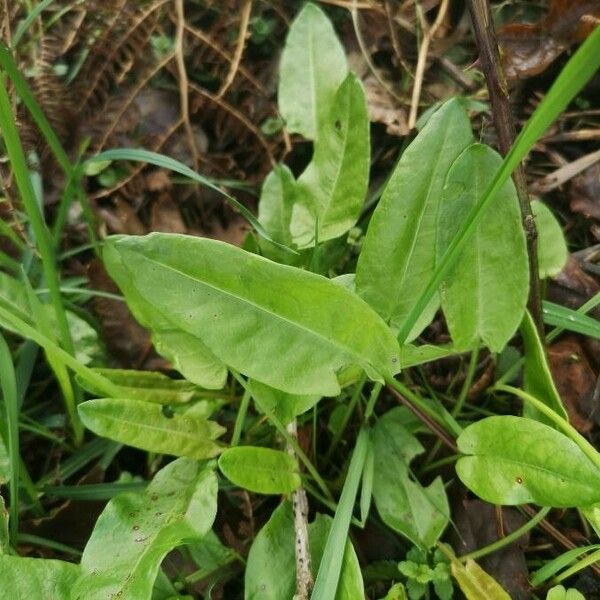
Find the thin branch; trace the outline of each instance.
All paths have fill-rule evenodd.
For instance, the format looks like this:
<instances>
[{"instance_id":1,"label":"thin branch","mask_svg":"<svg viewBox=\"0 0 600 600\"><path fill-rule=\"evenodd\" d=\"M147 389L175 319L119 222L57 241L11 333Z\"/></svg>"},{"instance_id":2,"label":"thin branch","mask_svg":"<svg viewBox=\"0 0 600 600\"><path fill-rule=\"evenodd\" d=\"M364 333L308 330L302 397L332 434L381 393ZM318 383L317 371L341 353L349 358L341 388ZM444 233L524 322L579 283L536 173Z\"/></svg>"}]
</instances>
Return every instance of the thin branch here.
<instances>
[{"instance_id":1,"label":"thin branch","mask_svg":"<svg viewBox=\"0 0 600 600\"><path fill-rule=\"evenodd\" d=\"M442 0L435 20L433 24L429 26L423 14L422 8L418 2L415 6L418 13L424 35L419 51L418 59L415 73L415 77L411 102L411 107L408 120L409 129L413 129L416 123L418 108L420 100L422 86L429 49L430 44L435 35L443 22L448 8L449 0Z\"/></svg>"},{"instance_id":2,"label":"thin branch","mask_svg":"<svg viewBox=\"0 0 600 600\"><path fill-rule=\"evenodd\" d=\"M175 44L174 48L177 66L179 87L180 107L180 112L193 161L194 169L198 169L200 157L200 153L194 133L191 126L189 111L189 87L187 73L184 58L184 47L183 47L185 27L185 17L183 0L175 0L177 15L177 22Z\"/></svg>"},{"instance_id":3,"label":"thin branch","mask_svg":"<svg viewBox=\"0 0 600 600\"><path fill-rule=\"evenodd\" d=\"M221 99L233 82L240 65L244 50L252 8L253 0L246 0L242 8L241 12L240 29L236 49L227 75L216 96Z\"/></svg>"},{"instance_id":4,"label":"thin branch","mask_svg":"<svg viewBox=\"0 0 600 600\"><path fill-rule=\"evenodd\" d=\"M294 520L295 544L296 572L296 593L293 600L309 600L314 583L311 568L311 563L308 532L308 502L306 492L302 486L292 493L292 501ZM295 418L287 427L288 434L293 438L297 440L297 424ZM287 451L296 461L297 459L293 448L288 443Z\"/></svg>"},{"instance_id":5,"label":"thin branch","mask_svg":"<svg viewBox=\"0 0 600 600\"><path fill-rule=\"evenodd\" d=\"M481 67L485 76L492 108L492 115L498 139L499 148L502 155L507 155L515 139L515 128L509 98L509 93L501 65L497 39L492 20L491 12L488 0L469 0L468 4L479 53ZM513 174L513 179L519 200L523 225L527 241L530 279L529 308L541 338L544 339L543 321L541 303L541 289L538 270L537 231L531 207L523 166L519 165Z\"/></svg>"}]
</instances>

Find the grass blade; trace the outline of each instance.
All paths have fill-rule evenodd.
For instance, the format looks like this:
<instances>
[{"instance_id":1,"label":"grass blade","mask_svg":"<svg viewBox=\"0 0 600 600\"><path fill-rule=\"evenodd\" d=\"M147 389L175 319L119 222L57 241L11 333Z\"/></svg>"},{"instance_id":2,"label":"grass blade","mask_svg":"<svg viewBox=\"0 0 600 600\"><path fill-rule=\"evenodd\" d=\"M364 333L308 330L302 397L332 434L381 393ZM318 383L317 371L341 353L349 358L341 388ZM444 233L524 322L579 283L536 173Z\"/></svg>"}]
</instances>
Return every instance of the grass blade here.
<instances>
[{"instance_id":1,"label":"grass blade","mask_svg":"<svg viewBox=\"0 0 600 600\"><path fill-rule=\"evenodd\" d=\"M273 240L258 221L251 211L232 196L217 186L209 179L197 173L186 165L168 156L146 150L122 148L118 149L107 150L88 159L85 164L116 160L123 160L147 163L176 172L190 179L215 191L226 198L229 203L244 216L253 227L262 237L288 253L297 254L294 250Z\"/></svg>"},{"instance_id":2,"label":"grass blade","mask_svg":"<svg viewBox=\"0 0 600 600\"><path fill-rule=\"evenodd\" d=\"M398 334L399 342L404 343L417 320L424 310L463 249L470 235L474 232L476 223L498 191L539 138L589 80L600 66L600 27L596 27L595 31L591 34L567 63L544 99L540 104L515 141L510 151L504 159L497 173L486 189L481 198L467 216L458 232L436 265L436 269L427 286L405 320Z\"/></svg>"},{"instance_id":3,"label":"grass blade","mask_svg":"<svg viewBox=\"0 0 600 600\"><path fill-rule=\"evenodd\" d=\"M600 322L597 320L580 312L546 301L543 304L543 312L544 322L549 325L599 339L600 339Z\"/></svg>"},{"instance_id":4,"label":"grass blade","mask_svg":"<svg viewBox=\"0 0 600 600\"><path fill-rule=\"evenodd\" d=\"M19 430L18 425L19 411L15 371L10 350L3 335L0 333L0 381L6 417L6 430L10 463L10 519L9 523L11 539L15 544L17 540L19 517L19 469L20 465L19 444Z\"/></svg>"},{"instance_id":5,"label":"grass blade","mask_svg":"<svg viewBox=\"0 0 600 600\"><path fill-rule=\"evenodd\" d=\"M342 566L344 553L340 550L345 547L354 506L368 451L370 434L368 429L364 428L359 433L335 516L330 530L312 595L311 600L334 600L335 598Z\"/></svg>"}]
</instances>

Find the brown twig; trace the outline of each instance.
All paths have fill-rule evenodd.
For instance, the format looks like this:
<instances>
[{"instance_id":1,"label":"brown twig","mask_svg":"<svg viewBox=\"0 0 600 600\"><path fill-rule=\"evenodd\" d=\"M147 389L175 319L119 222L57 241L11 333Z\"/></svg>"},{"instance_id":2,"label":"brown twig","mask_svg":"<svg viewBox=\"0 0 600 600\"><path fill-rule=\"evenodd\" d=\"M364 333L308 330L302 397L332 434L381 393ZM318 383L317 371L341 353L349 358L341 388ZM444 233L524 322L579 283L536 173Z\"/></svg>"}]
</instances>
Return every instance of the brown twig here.
<instances>
[{"instance_id":1,"label":"brown twig","mask_svg":"<svg viewBox=\"0 0 600 600\"><path fill-rule=\"evenodd\" d=\"M416 123L421 91L429 49L430 44L436 33L442 24L448 8L449 0L442 0L440 4L436 18L433 24L429 26L425 17L423 14L423 10L419 3L415 4L418 13L424 35L420 46L417 64L415 72L415 77L411 102L411 107L408 120L409 129L413 129Z\"/></svg>"},{"instance_id":2,"label":"brown twig","mask_svg":"<svg viewBox=\"0 0 600 600\"><path fill-rule=\"evenodd\" d=\"M296 573L296 593L293 600L309 600L314 583L311 568L311 563L308 532L308 501L304 487L300 487L292 493L292 501L294 521L295 543ZM297 424L295 419L287 427L288 433L297 440ZM292 447L288 444L287 451L295 460L296 458L295 453Z\"/></svg>"},{"instance_id":3,"label":"brown twig","mask_svg":"<svg viewBox=\"0 0 600 600\"><path fill-rule=\"evenodd\" d=\"M252 8L253 0L246 0L241 11L240 29L237 44L229 71L217 94L217 98L222 98L233 82L241 62L245 45Z\"/></svg>"},{"instance_id":4,"label":"brown twig","mask_svg":"<svg viewBox=\"0 0 600 600\"><path fill-rule=\"evenodd\" d=\"M485 77L492 108L492 116L498 139L499 148L502 155L507 155L515 139L515 127L510 105L508 89L501 65L498 45L488 0L469 0L468 4L479 53L480 64ZM538 272L537 229L532 211L523 166L519 165L513 174L513 178L520 204L523 225L527 242L530 279L529 308L541 338L544 339L540 282Z\"/></svg>"}]
</instances>

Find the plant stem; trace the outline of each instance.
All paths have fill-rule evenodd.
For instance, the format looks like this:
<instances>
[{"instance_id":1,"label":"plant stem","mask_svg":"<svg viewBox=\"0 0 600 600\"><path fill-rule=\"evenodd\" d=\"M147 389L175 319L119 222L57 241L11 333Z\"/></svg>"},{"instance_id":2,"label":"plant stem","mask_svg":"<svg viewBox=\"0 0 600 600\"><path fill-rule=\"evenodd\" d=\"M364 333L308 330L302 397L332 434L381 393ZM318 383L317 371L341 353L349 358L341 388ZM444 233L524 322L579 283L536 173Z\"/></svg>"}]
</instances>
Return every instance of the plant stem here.
<instances>
[{"instance_id":1,"label":"plant stem","mask_svg":"<svg viewBox=\"0 0 600 600\"><path fill-rule=\"evenodd\" d=\"M492 116L497 135L500 152L504 156L509 152L516 136L508 89L501 64L497 39L494 29L490 7L488 0L469 0L468 4L479 53L480 62L486 81L492 108ZM538 267L537 229L530 202L524 170L521 162L514 171L512 176L516 189L519 201L523 226L527 242L530 280L529 309L542 340L544 340L543 318L541 300L541 290Z\"/></svg>"},{"instance_id":2,"label":"plant stem","mask_svg":"<svg viewBox=\"0 0 600 600\"><path fill-rule=\"evenodd\" d=\"M247 413L251 396L249 388L245 388L244 392L238 411L230 445L233 447L239 444L243 427Z\"/></svg>"},{"instance_id":3,"label":"plant stem","mask_svg":"<svg viewBox=\"0 0 600 600\"><path fill-rule=\"evenodd\" d=\"M296 575L296 594L293 600L309 600L311 591L314 584L311 568L311 561L308 531L308 502L306 492L302 486L301 486L292 493L292 502L294 521L295 543ZM295 418L287 427L287 432L291 437L297 441L297 423ZM298 460L292 447L288 443L287 448L288 454L293 457L296 462Z\"/></svg>"},{"instance_id":4,"label":"plant stem","mask_svg":"<svg viewBox=\"0 0 600 600\"><path fill-rule=\"evenodd\" d=\"M469 559L475 560L493 553L513 543L540 523L550 511L552 507L544 507L531 519L514 531L498 540L482 548L458 557L460 561L464 562Z\"/></svg>"}]
</instances>

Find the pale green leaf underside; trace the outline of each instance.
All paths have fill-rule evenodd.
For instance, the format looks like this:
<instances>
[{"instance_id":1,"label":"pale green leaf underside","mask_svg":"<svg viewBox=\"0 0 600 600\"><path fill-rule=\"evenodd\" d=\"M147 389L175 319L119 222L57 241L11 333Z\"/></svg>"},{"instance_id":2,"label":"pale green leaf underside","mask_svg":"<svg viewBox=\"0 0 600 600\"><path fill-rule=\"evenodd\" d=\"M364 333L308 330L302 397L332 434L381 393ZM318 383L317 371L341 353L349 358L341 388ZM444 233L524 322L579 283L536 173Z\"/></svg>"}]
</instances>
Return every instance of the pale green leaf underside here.
<instances>
[{"instance_id":1,"label":"pale green leaf underside","mask_svg":"<svg viewBox=\"0 0 600 600\"><path fill-rule=\"evenodd\" d=\"M548 426L527 418L511 416L492 416L484 419L467 427L457 440L459 450L467 456L460 458L456 465L457 473L465 485L482 499L495 504L516 505L531 502L543 506L565 507L588 506L600 501L600 472L572 440Z\"/></svg>"},{"instance_id":2,"label":"pale green leaf underside","mask_svg":"<svg viewBox=\"0 0 600 600\"><path fill-rule=\"evenodd\" d=\"M98 435L147 451L200 459L216 457L223 450L223 446L214 441L226 431L218 423L183 412L176 412L170 417L165 416L161 405L139 400L106 398L87 401L79 405L78 410L84 425Z\"/></svg>"},{"instance_id":3,"label":"pale green leaf underside","mask_svg":"<svg viewBox=\"0 0 600 600\"><path fill-rule=\"evenodd\" d=\"M49 560L38 558L27 558L16 556L0 555L0 577L2 598L9 600L70 600L71 589L80 573L79 565L57 560Z\"/></svg>"},{"instance_id":4,"label":"pale green leaf underside","mask_svg":"<svg viewBox=\"0 0 600 600\"><path fill-rule=\"evenodd\" d=\"M346 76L348 70L345 53L327 16L314 4L308 3L300 12L290 27L281 60L278 99L279 110L286 122L288 130L292 133L298 133L309 139L316 139L322 123L326 118L333 101L336 91Z\"/></svg>"},{"instance_id":5,"label":"pale green leaf underside","mask_svg":"<svg viewBox=\"0 0 600 600\"><path fill-rule=\"evenodd\" d=\"M373 490L373 497L378 511L383 521L392 529L405 536L421 548L428 549L436 543L448 523L450 511L443 483L440 478L436 478L430 486L424 487L410 477L409 464L412 459L423 452L423 448L416 438L405 427L403 414L400 409L393 409L378 420L373 432L375 463Z\"/></svg>"},{"instance_id":6,"label":"pale green leaf underside","mask_svg":"<svg viewBox=\"0 0 600 600\"><path fill-rule=\"evenodd\" d=\"M451 100L438 109L401 157L372 216L357 265L356 280L357 293L369 303L395 330L401 326L414 304L421 295L434 272L436 256L435 246L438 211L445 177L452 163L472 141L470 121L463 107L455 100ZM414 339L431 320L440 302L435 298L424 312L407 340Z\"/></svg>"},{"instance_id":7,"label":"pale green leaf underside","mask_svg":"<svg viewBox=\"0 0 600 600\"><path fill-rule=\"evenodd\" d=\"M539 200L533 200L531 205L535 220L538 236L538 266L540 279L557 276L565 265L568 258L568 250L565 238L560 225L553 213L546 205Z\"/></svg>"},{"instance_id":8,"label":"pale green leaf underside","mask_svg":"<svg viewBox=\"0 0 600 600\"><path fill-rule=\"evenodd\" d=\"M202 538L211 528L216 514L218 486L216 476L212 470L202 468L198 462L186 459L179 459L164 467L155 477L144 492L123 494L110 501L97 521L82 558L83 575L73 591L72 600L105 600L109 598L121 598L125 600L149 599L162 560L169 551L185 542Z\"/></svg>"},{"instance_id":9,"label":"pale green leaf underside","mask_svg":"<svg viewBox=\"0 0 600 600\"><path fill-rule=\"evenodd\" d=\"M219 459L219 467L222 472L232 483L255 493L270 494L284 494L293 492L300 486L301 481L296 462L290 455L278 450L267 448L247 446L241 446L225 450Z\"/></svg>"},{"instance_id":10,"label":"pale green leaf underside","mask_svg":"<svg viewBox=\"0 0 600 600\"><path fill-rule=\"evenodd\" d=\"M293 241L300 248L315 246L315 232L319 243L340 236L354 226L360 214L367 190L370 160L369 123L365 96L361 82L354 74L349 74L336 93L333 104L319 132L312 161L298 179L296 193L297 202L294 206L290 225Z\"/></svg>"},{"instance_id":11,"label":"pale green leaf underside","mask_svg":"<svg viewBox=\"0 0 600 600\"><path fill-rule=\"evenodd\" d=\"M154 304L147 299L131 284L128 270L121 262L121 256L107 243L104 248L104 261L112 277L118 284L127 299L129 307L138 321L151 331L153 343L158 353L162 355L173 363L174 367L184 375L189 381L208 389L220 389L224 386L227 375L227 370L225 366L206 346L199 337L189 335L184 329L176 326L159 311L155 310Z\"/></svg>"},{"instance_id":12,"label":"pale green leaf underside","mask_svg":"<svg viewBox=\"0 0 600 600\"><path fill-rule=\"evenodd\" d=\"M336 373L346 366L358 365L365 369L370 378L380 379L398 372L398 344L385 323L357 296L324 277L279 264L219 241L180 235L155 233L148 236L117 237L107 239L105 258L108 270L133 306L141 298L175 328L199 340L225 364L257 380L287 392L297 394L337 395L340 389Z\"/></svg>"},{"instance_id":13,"label":"pale green leaf underside","mask_svg":"<svg viewBox=\"0 0 600 600\"><path fill-rule=\"evenodd\" d=\"M527 302L529 278L526 244L521 222L519 203L513 181L509 179L499 191L478 222L455 267L441 286L442 306L454 344L459 350L471 349L480 340L493 351L500 352L519 327ZM462 223L494 176L502 161L502 157L489 147L482 144L473 144L462 153L448 172L441 202L437 232L437 256L442 256Z\"/></svg>"},{"instance_id":14,"label":"pale green leaf underside","mask_svg":"<svg viewBox=\"0 0 600 600\"><path fill-rule=\"evenodd\" d=\"M284 502L274 511L270 519L256 536L249 553L245 576L245 600L293 600L295 590L294 522L290 503ZM360 566L352 545L348 540L345 547L343 564L335 600L361 600L365 598ZM309 524L309 544L311 555L311 564L313 575L317 573L331 524L332 518L318 514L315 521Z\"/></svg>"}]
</instances>

